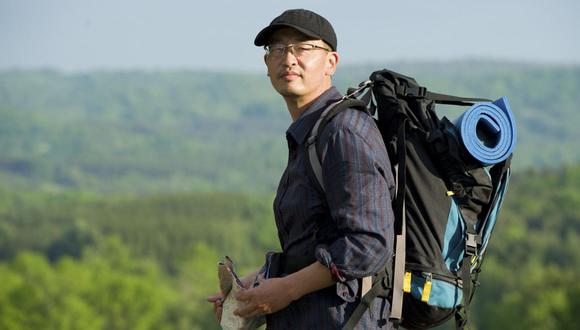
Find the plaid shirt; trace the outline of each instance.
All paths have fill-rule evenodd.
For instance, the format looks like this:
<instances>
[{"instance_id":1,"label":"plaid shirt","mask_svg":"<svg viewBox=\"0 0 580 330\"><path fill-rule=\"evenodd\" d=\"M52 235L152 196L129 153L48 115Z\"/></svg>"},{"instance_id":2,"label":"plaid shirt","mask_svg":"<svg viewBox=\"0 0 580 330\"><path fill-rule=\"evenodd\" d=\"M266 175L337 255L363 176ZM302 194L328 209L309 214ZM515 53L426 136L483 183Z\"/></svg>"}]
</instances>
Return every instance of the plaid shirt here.
<instances>
[{"instance_id":1,"label":"plaid shirt","mask_svg":"<svg viewBox=\"0 0 580 330\"><path fill-rule=\"evenodd\" d=\"M334 286L311 293L292 303L286 309L267 316L267 329L339 329L344 325L358 304L359 279L377 273L392 254L393 232L393 212L391 206L391 196L394 192L394 182L391 172L390 162L382 139L372 117L358 110L349 109L338 114L320 135L321 158L326 194L322 193L311 172L305 142L314 124L324 109L342 96L333 86L320 96L287 130L289 153L288 165L282 176L274 203L275 218L280 242L284 253L299 256L314 255L317 260L329 268L338 284ZM393 324L383 321L389 318L390 303L384 299L375 299L370 309L363 316L357 327L362 329L391 328ZM314 237L316 230L323 236Z\"/></svg>"}]
</instances>

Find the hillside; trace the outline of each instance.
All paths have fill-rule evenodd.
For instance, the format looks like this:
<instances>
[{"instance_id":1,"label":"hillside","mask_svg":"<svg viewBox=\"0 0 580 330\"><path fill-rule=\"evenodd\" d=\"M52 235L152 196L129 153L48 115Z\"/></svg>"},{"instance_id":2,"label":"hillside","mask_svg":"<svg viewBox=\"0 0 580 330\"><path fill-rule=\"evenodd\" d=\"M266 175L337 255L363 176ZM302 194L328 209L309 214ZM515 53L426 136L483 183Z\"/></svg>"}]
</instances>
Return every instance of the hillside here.
<instances>
[{"instance_id":1,"label":"hillside","mask_svg":"<svg viewBox=\"0 0 580 330\"><path fill-rule=\"evenodd\" d=\"M279 250L271 206L272 195L219 193L159 194L151 196L97 196L90 194L16 193L0 189L0 329L218 329L209 305L204 298L217 290L216 262L226 254L237 260L241 275L260 266L266 250ZM523 171L513 176L508 194L490 243L471 315L474 329L577 329L576 315L580 303L580 207L580 165L557 170Z\"/></svg>"},{"instance_id":2,"label":"hillside","mask_svg":"<svg viewBox=\"0 0 580 330\"><path fill-rule=\"evenodd\" d=\"M286 160L284 133L290 123L290 119L279 96L274 93L264 75L202 72L97 72L81 74L64 74L50 71L0 72L0 182L15 189L40 189L44 191L85 190L104 192L133 192L146 193L178 191L273 191ZM580 137L580 114L575 110L580 101L580 67L564 67L485 62L453 62L449 63L397 63L341 68L335 79L336 85L343 91L368 77L373 70L387 67L412 76L433 91L491 98L508 95L518 123L518 143L514 165L515 169L557 167L563 164L572 164L580 161L580 149L575 146ZM443 109L442 113L455 117L460 109Z\"/></svg>"}]
</instances>

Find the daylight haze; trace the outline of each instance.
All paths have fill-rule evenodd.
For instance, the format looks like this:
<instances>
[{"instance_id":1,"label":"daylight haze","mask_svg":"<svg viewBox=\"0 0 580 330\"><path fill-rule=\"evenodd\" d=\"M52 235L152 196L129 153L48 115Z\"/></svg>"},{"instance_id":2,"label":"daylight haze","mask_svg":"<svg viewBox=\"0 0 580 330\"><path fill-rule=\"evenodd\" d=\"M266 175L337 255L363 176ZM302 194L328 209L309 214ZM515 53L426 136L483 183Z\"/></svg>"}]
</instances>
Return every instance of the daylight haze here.
<instances>
[{"instance_id":1,"label":"daylight haze","mask_svg":"<svg viewBox=\"0 0 580 330\"><path fill-rule=\"evenodd\" d=\"M253 46L253 37L274 17L287 8L307 8L322 14L332 22L338 35L342 64L420 60L443 61L462 59L487 59L517 62L580 64L580 45L578 41L580 2L571 0L557 1L509 1L489 0L476 3L463 1L376 1L356 2L362 6L353 7L336 1L244 1L126 0L122 1L104 0L0 0L0 70L49 68L66 71L118 70L199 69L227 71L262 71L261 49Z\"/></svg>"},{"instance_id":2,"label":"daylight haze","mask_svg":"<svg viewBox=\"0 0 580 330\"><path fill-rule=\"evenodd\" d=\"M253 45L255 34L286 8L307 8L326 16L336 28L341 65L331 81L342 92L368 78L371 72L385 67L410 76L432 92L491 99L507 96L516 123L517 139L508 191L493 233L470 311L470 329L579 330L580 290L580 105L580 1L501 0L345 1L219 0L0 0L0 330L36 329L81 330L136 329L219 330L212 307L205 299L219 290L216 263L228 254L242 277L263 265L265 251L281 251L272 202L288 161L287 128L293 123L283 98L272 88L263 63L263 50ZM437 106L437 115L454 121L467 107ZM452 329L452 323L437 328Z\"/></svg>"}]
</instances>

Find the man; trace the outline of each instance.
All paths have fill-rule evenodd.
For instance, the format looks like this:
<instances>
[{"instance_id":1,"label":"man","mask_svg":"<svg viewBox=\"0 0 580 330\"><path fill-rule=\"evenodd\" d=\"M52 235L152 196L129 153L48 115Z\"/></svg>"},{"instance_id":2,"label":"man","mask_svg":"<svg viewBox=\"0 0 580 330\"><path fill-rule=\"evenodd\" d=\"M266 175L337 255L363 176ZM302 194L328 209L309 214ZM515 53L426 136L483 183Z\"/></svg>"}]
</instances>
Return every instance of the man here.
<instances>
[{"instance_id":1,"label":"man","mask_svg":"<svg viewBox=\"0 0 580 330\"><path fill-rule=\"evenodd\" d=\"M380 271L392 254L393 232L393 214L390 202L394 187L388 156L380 134L372 118L361 110L349 109L338 114L320 135L321 159L323 173L324 191L318 184L311 171L305 144L308 135L322 111L342 97L331 82L339 61L336 36L331 24L320 15L303 9L286 10L256 36L254 44L266 48L264 59L272 86L283 97L293 121L286 133L289 150L288 165L281 179L274 203L275 218L285 263L294 259L310 260L296 270L283 265L260 281L259 286L242 291L236 298L245 304L235 312L242 317L266 315L268 329L329 329L342 328L360 301L361 279ZM380 298L374 300L359 322L357 328L372 329L393 327L388 321L390 306L387 300ZM219 296L209 298L219 312ZM246 286L250 283L255 273L245 278Z\"/></svg>"}]
</instances>

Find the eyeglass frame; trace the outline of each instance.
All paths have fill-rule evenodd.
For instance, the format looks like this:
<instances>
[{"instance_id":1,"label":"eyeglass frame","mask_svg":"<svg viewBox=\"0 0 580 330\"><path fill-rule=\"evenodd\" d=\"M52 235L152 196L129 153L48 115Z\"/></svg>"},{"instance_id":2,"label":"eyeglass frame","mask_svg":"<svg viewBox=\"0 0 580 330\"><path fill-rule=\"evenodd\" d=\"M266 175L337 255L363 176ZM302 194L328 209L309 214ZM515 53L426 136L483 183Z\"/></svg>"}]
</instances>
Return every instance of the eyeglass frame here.
<instances>
[{"instance_id":1,"label":"eyeglass frame","mask_svg":"<svg viewBox=\"0 0 580 330\"><path fill-rule=\"evenodd\" d=\"M319 49L329 52L332 52L332 50L321 46L305 42L298 42L300 43L287 44L287 45L279 43L275 43L270 45L264 45L264 49L268 58L280 58L285 55L288 49L290 49L293 56L298 57L302 56L305 54L299 55L295 54L297 53L295 47L299 45L312 47L313 48L303 50L307 54L311 51ZM273 54L270 49L273 45L277 45L281 47L275 49L283 51L277 55Z\"/></svg>"}]
</instances>

